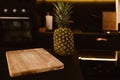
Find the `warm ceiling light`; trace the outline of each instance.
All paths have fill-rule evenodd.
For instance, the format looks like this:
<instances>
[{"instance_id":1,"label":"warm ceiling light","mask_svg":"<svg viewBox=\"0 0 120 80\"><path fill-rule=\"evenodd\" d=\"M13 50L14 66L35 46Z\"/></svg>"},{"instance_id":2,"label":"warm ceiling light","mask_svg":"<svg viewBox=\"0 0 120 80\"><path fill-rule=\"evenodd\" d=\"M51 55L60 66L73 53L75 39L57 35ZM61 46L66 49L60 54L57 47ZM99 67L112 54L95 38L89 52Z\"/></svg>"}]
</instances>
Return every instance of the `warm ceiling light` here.
<instances>
[{"instance_id":1,"label":"warm ceiling light","mask_svg":"<svg viewBox=\"0 0 120 80\"><path fill-rule=\"evenodd\" d=\"M64 1L77 2L114 2L116 0L64 0ZM47 1L57 1L55 0L44 0ZM41 0L36 0L39 1L43 1Z\"/></svg>"}]
</instances>

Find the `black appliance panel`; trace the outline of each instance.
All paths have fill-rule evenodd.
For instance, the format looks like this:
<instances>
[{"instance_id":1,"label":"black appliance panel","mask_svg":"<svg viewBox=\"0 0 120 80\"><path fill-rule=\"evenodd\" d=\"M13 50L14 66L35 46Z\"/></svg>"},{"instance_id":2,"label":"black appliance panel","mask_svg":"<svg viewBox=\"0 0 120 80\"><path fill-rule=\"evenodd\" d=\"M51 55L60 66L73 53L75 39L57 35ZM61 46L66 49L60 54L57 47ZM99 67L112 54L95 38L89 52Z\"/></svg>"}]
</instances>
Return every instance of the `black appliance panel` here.
<instances>
[{"instance_id":1,"label":"black appliance panel","mask_svg":"<svg viewBox=\"0 0 120 80\"><path fill-rule=\"evenodd\" d=\"M32 41L33 39L33 34L34 36L37 29L35 28L37 27L36 24L36 0L0 0L0 37L1 37L0 41L7 42L23 42Z\"/></svg>"}]
</instances>

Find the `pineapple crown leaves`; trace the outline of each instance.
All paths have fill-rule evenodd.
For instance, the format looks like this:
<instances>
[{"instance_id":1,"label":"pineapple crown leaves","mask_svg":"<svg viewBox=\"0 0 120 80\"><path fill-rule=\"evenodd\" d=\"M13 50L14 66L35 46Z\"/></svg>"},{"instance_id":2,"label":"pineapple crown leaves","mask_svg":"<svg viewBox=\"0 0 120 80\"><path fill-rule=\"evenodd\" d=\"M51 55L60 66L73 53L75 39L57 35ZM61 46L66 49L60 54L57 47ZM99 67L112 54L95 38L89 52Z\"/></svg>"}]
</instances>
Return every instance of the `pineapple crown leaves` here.
<instances>
[{"instance_id":1,"label":"pineapple crown leaves","mask_svg":"<svg viewBox=\"0 0 120 80\"><path fill-rule=\"evenodd\" d=\"M65 2L62 0L59 1L55 3L53 3L54 7L54 11L56 12L53 13L55 20L56 24L57 22L58 27L68 27L69 25L69 20L71 17L72 10L71 12L72 8L72 4L68 3L70 2Z\"/></svg>"}]
</instances>

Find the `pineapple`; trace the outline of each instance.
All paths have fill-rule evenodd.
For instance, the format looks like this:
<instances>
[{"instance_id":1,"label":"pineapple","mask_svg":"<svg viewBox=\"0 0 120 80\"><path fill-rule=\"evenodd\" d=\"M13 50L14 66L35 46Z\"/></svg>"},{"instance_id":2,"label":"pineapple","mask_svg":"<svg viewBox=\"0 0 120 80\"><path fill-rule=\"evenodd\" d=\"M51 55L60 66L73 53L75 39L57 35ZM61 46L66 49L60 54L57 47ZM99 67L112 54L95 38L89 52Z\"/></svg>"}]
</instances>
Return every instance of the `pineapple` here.
<instances>
[{"instance_id":1,"label":"pineapple","mask_svg":"<svg viewBox=\"0 0 120 80\"><path fill-rule=\"evenodd\" d=\"M56 24L57 22L58 29L55 29L53 36L54 51L58 54L64 56L68 55L72 55L74 51L74 39L73 34L70 28L69 27L69 20L71 16L70 16L72 12L71 9L72 9L72 5L68 2L64 2L63 0L59 1L58 2L53 4L54 6L54 12L55 10L54 17Z\"/></svg>"}]
</instances>

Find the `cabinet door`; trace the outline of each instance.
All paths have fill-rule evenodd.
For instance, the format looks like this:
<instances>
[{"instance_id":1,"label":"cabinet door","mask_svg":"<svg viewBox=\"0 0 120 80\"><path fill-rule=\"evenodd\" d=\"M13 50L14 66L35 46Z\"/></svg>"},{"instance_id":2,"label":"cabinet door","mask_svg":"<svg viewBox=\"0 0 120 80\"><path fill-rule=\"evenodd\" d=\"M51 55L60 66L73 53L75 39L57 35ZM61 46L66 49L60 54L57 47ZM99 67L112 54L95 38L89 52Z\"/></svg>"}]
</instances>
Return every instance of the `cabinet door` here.
<instances>
[{"instance_id":1,"label":"cabinet door","mask_svg":"<svg viewBox=\"0 0 120 80\"><path fill-rule=\"evenodd\" d=\"M102 18L103 26L103 30L118 30L116 26L116 12L114 11L104 11L102 14Z\"/></svg>"}]
</instances>

